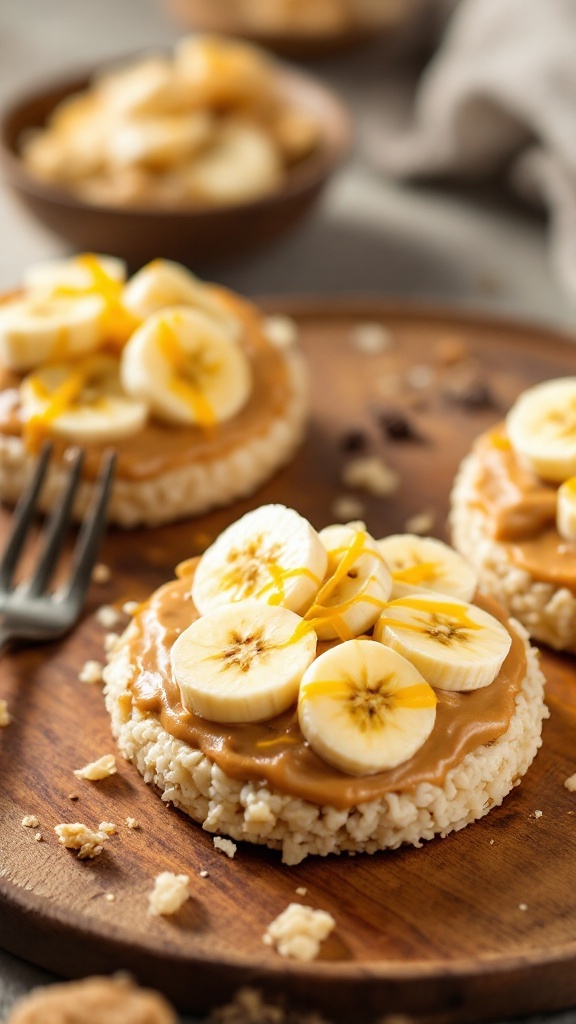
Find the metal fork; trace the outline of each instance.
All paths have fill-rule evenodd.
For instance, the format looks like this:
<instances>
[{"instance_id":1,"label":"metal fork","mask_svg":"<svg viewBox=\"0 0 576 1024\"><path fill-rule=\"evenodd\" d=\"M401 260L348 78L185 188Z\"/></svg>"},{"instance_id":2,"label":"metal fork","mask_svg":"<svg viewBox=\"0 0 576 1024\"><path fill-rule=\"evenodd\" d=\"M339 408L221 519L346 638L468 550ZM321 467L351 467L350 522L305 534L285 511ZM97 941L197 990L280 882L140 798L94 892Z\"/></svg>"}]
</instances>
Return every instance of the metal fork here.
<instances>
[{"instance_id":1,"label":"metal fork","mask_svg":"<svg viewBox=\"0 0 576 1024\"><path fill-rule=\"evenodd\" d=\"M28 643L44 642L60 637L71 629L79 617L106 524L106 515L115 464L115 455L112 451L104 457L89 508L80 528L74 549L71 571L65 584L55 593L47 592L70 527L72 510L80 479L84 455L81 449L76 450L70 462L69 476L64 491L49 518L43 535L41 551L31 578L25 583L14 585L14 575L21 552L37 513L37 504L49 463L52 447L48 444L42 449L34 474L15 509L10 533L0 565L0 652L11 642Z\"/></svg>"}]
</instances>

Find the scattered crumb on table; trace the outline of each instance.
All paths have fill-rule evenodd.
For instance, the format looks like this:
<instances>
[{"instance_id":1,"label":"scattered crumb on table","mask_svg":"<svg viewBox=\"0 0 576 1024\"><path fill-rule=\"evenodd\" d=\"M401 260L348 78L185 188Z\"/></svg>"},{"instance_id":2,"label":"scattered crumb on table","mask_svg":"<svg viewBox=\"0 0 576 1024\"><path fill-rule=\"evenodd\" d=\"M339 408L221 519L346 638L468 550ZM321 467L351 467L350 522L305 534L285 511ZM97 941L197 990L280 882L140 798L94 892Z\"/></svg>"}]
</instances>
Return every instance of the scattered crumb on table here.
<instances>
[{"instance_id":1,"label":"scattered crumb on table","mask_svg":"<svg viewBox=\"0 0 576 1024\"><path fill-rule=\"evenodd\" d=\"M379 497L386 497L392 495L398 488L400 480L397 472L390 467L378 456L368 456L350 460L342 471L342 482L345 487L358 488Z\"/></svg>"},{"instance_id":2,"label":"scattered crumb on table","mask_svg":"<svg viewBox=\"0 0 576 1024\"><path fill-rule=\"evenodd\" d=\"M425 510L409 517L404 524L404 532L419 535L428 535L434 527L436 517L434 512L430 510Z\"/></svg>"},{"instance_id":3,"label":"scattered crumb on table","mask_svg":"<svg viewBox=\"0 0 576 1024\"><path fill-rule=\"evenodd\" d=\"M109 605L103 605L96 611L95 616L98 623L107 630L111 630L119 623L121 616L117 609Z\"/></svg>"},{"instance_id":4,"label":"scattered crumb on table","mask_svg":"<svg viewBox=\"0 0 576 1024\"><path fill-rule=\"evenodd\" d=\"M233 859L237 851L237 844L231 840L220 836L215 836L213 839L213 844L215 848L231 859Z\"/></svg>"},{"instance_id":5,"label":"scattered crumb on table","mask_svg":"<svg viewBox=\"0 0 576 1024\"><path fill-rule=\"evenodd\" d=\"M154 916L162 916L171 915L177 912L190 896L189 887L190 880L188 875L165 871L156 876L153 889L149 896L149 913Z\"/></svg>"},{"instance_id":6,"label":"scattered crumb on table","mask_svg":"<svg viewBox=\"0 0 576 1024\"><path fill-rule=\"evenodd\" d=\"M564 780L564 787L568 790L572 792L576 792L576 773Z\"/></svg>"},{"instance_id":7,"label":"scattered crumb on table","mask_svg":"<svg viewBox=\"0 0 576 1024\"><path fill-rule=\"evenodd\" d=\"M280 956L306 961L310 961L316 958L320 950L321 943L334 930L336 922L330 913L292 902L269 926L263 937L264 945L274 945Z\"/></svg>"},{"instance_id":8,"label":"scattered crumb on table","mask_svg":"<svg viewBox=\"0 0 576 1024\"><path fill-rule=\"evenodd\" d=\"M107 835L112 835L116 833L117 827L115 823L107 821L102 821L99 825L99 831L104 833Z\"/></svg>"},{"instance_id":9,"label":"scattered crumb on table","mask_svg":"<svg viewBox=\"0 0 576 1024\"><path fill-rule=\"evenodd\" d=\"M116 774L117 770L114 754L105 754L96 760L87 764L82 768L74 770L74 775L78 778L85 779L91 781L98 781Z\"/></svg>"},{"instance_id":10,"label":"scattered crumb on table","mask_svg":"<svg viewBox=\"0 0 576 1024\"><path fill-rule=\"evenodd\" d=\"M76 851L80 860L93 859L101 853L107 837L104 833L98 832L81 823L62 823L54 827L60 843L66 848Z\"/></svg>"},{"instance_id":11,"label":"scattered crumb on table","mask_svg":"<svg viewBox=\"0 0 576 1024\"><path fill-rule=\"evenodd\" d=\"M9 711L8 704L5 699L0 699L0 727L5 727L9 725L12 721L12 717Z\"/></svg>"},{"instance_id":12,"label":"scattered crumb on table","mask_svg":"<svg viewBox=\"0 0 576 1024\"><path fill-rule=\"evenodd\" d=\"M340 523L346 523L352 520L359 519L363 517L365 510L363 503L357 498L351 495L341 495L334 500L331 509L331 514L335 522Z\"/></svg>"},{"instance_id":13,"label":"scattered crumb on table","mask_svg":"<svg viewBox=\"0 0 576 1024\"><path fill-rule=\"evenodd\" d=\"M102 563L97 563L92 570L91 581L97 584L106 584L111 580L112 574L110 567Z\"/></svg>"},{"instance_id":14,"label":"scattered crumb on table","mask_svg":"<svg viewBox=\"0 0 576 1024\"><path fill-rule=\"evenodd\" d=\"M25 815L22 819L21 824L26 828L37 828L39 824L39 819L34 815Z\"/></svg>"},{"instance_id":15,"label":"scattered crumb on table","mask_svg":"<svg viewBox=\"0 0 576 1024\"><path fill-rule=\"evenodd\" d=\"M102 682L102 677L103 667L102 663L96 660L87 660L78 675L79 681L86 684L93 685Z\"/></svg>"}]
</instances>

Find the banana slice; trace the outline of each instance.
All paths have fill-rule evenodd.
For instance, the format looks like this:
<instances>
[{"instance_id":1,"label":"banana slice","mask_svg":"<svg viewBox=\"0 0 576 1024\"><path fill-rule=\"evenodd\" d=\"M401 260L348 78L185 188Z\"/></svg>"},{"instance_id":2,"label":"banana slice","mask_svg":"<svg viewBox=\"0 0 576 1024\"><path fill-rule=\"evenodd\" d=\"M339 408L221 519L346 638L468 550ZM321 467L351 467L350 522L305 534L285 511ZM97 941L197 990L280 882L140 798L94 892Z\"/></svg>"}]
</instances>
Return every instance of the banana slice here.
<instances>
[{"instance_id":1,"label":"banana slice","mask_svg":"<svg viewBox=\"0 0 576 1024\"><path fill-rule=\"evenodd\" d=\"M180 40L175 51L175 72L187 89L190 101L199 105L228 110L236 106L263 106L269 102L274 73L271 63L265 52L252 45L223 37L191 35Z\"/></svg>"},{"instance_id":2,"label":"banana slice","mask_svg":"<svg viewBox=\"0 0 576 1024\"><path fill-rule=\"evenodd\" d=\"M411 534L390 535L376 542L378 548L392 574L392 599L427 590L435 591L456 597L461 600L468 601L473 597L477 587L477 574L471 565L460 555L440 540Z\"/></svg>"},{"instance_id":3,"label":"banana slice","mask_svg":"<svg viewBox=\"0 0 576 1024\"><path fill-rule=\"evenodd\" d=\"M170 306L181 305L190 306L214 318L235 341L241 333L241 326L238 320L232 316L215 294L212 288L201 281L182 265L172 261L161 259L156 259L146 265L133 276L124 288L122 299L124 306L136 319L143 320L156 312Z\"/></svg>"},{"instance_id":4,"label":"banana slice","mask_svg":"<svg viewBox=\"0 0 576 1024\"><path fill-rule=\"evenodd\" d=\"M220 205L243 203L274 192L280 187L284 177L284 169L278 149L267 132L256 124L238 119L231 119L223 122L213 144L194 159L187 168L185 176L186 186L190 199L203 203L214 203Z\"/></svg>"},{"instance_id":5,"label":"banana slice","mask_svg":"<svg viewBox=\"0 0 576 1024\"><path fill-rule=\"evenodd\" d=\"M421 593L397 599L389 604L375 626L374 639L392 648L413 663L432 686L451 691L469 691L487 686L494 681L510 649L512 639L504 626L488 613L466 602L445 596Z\"/></svg>"},{"instance_id":6,"label":"banana slice","mask_svg":"<svg viewBox=\"0 0 576 1024\"><path fill-rule=\"evenodd\" d=\"M28 371L50 360L61 359L95 350L102 343L104 336L103 322L106 310L105 300L99 295L80 295L76 297L35 295L31 294L0 304L0 364L16 371Z\"/></svg>"},{"instance_id":7,"label":"banana slice","mask_svg":"<svg viewBox=\"0 0 576 1024\"><path fill-rule=\"evenodd\" d=\"M26 290L55 294L83 292L91 292L104 283L109 284L122 285L126 279L126 263L122 260L111 256L86 253L68 259L54 260L33 264L24 272L23 283Z\"/></svg>"},{"instance_id":8,"label":"banana slice","mask_svg":"<svg viewBox=\"0 0 576 1024\"><path fill-rule=\"evenodd\" d=\"M568 541L572 541L576 540L576 477L572 477L563 483L558 489L557 498L556 523L558 532L562 538Z\"/></svg>"},{"instance_id":9,"label":"banana slice","mask_svg":"<svg viewBox=\"0 0 576 1024\"><path fill-rule=\"evenodd\" d=\"M172 62L168 57L153 55L129 65L101 75L96 83L94 95L96 100L105 107L109 120L120 116L142 116L160 114L185 109L187 102L185 92L174 71Z\"/></svg>"},{"instance_id":10,"label":"banana slice","mask_svg":"<svg viewBox=\"0 0 576 1024\"><path fill-rule=\"evenodd\" d=\"M576 474L576 376L546 381L525 391L512 407L506 419L506 427L511 444L517 456L544 480L556 483L561 483Z\"/></svg>"},{"instance_id":11,"label":"banana slice","mask_svg":"<svg viewBox=\"0 0 576 1024\"><path fill-rule=\"evenodd\" d=\"M376 541L364 530L351 525L332 525L320 531L319 536L328 554L328 566L326 578L310 609L306 612L305 619L310 622L321 640L341 639L348 640L358 636L374 625L389 597L392 585L391 575L377 548Z\"/></svg>"},{"instance_id":12,"label":"banana slice","mask_svg":"<svg viewBox=\"0 0 576 1024\"><path fill-rule=\"evenodd\" d=\"M115 441L138 432L144 425L148 412L146 405L123 394L120 384L118 362L113 356L96 355L74 363L49 364L22 380L20 392L25 435L33 444L48 434L60 436L79 444Z\"/></svg>"},{"instance_id":13,"label":"banana slice","mask_svg":"<svg viewBox=\"0 0 576 1024\"><path fill-rule=\"evenodd\" d=\"M315 655L317 639L311 627L303 631L301 617L285 608L273 607L256 600L248 600L216 608L198 619L177 638L171 649L172 674L180 687L183 702L187 708L203 718L225 723L262 721L275 717L295 702L302 677Z\"/></svg>"},{"instance_id":14,"label":"banana slice","mask_svg":"<svg viewBox=\"0 0 576 1024\"><path fill-rule=\"evenodd\" d=\"M214 130L214 119L207 111L195 111L191 113L176 114L168 116L140 116L122 121L111 130L106 153L110 164L113 168L140 166L155 172L163 172L192 157L211 141Z\"/></svg>"},{"instance_id":15,"label":"banana slice","mask_svg":"<svg viewBox=\"0 0 576 1024\"><path fill-rule=\"evenodd\" d=\"M392 650L372 640L350 640L327 651L318 657L305 672L301 683L298 704L298 715L301 731L315 752L324 760L349 774L367 775L393 768L409 759L429 737L435 723L437 699L433 690L411 663Z\"/></svg>"},{"instance_id":16,"label":"banana slice","mask_svg":"<svg viewBox=\"0 0 576 1024\"><path fill-rule=\"evenodd\" d=\"M251 368L248 358L242 348L226 334L214 319L199 311L185 306L173 306L150 315L128 340L121 357L121 379L126 393L147 403L155 416L165 422L209 428L234 416L247 402L251 389Z\"/></svg>"},{"instance_id":17,"label":"banana slice","mask_svg":"<svg viewBox=\"0 0 576 1024\"><path fill-rule=\"evenodd\" d=\"M269 605L280 605L298 613L303 612L315 598L326 572L328 557L320 538L309 522L294 510L276 504L262 506L248 513L226 529L204 553L197 567L192 586L192 598L197 609L203 614L220 605L252 598Z\"/></svg>"}]
</instances>

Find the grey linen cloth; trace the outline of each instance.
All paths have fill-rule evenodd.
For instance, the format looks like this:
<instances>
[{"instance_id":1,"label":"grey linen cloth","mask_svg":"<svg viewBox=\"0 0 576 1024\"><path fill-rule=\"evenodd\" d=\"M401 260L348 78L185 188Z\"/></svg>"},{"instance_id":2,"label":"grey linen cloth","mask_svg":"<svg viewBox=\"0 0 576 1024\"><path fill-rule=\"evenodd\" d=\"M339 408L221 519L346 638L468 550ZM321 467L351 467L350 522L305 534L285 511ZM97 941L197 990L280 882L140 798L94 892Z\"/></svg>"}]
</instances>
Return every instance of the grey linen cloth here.
<instances>
[{"instance_id":1,"label":"grey linen cloth","mask_svg":"<svg viewBox=\"0 0 576 1024\"><path fill-rule=\"evenodd\" d=\"M576 0L460 0L452 15L436 55L422 75L416 95L412 125L398 136L379 141L378 163L394 177L440 176L478 178L506 169L515 188L529 198L544 204L550 215L550 255L559 279L576 303Z\"/></svg>"}]
</instances>

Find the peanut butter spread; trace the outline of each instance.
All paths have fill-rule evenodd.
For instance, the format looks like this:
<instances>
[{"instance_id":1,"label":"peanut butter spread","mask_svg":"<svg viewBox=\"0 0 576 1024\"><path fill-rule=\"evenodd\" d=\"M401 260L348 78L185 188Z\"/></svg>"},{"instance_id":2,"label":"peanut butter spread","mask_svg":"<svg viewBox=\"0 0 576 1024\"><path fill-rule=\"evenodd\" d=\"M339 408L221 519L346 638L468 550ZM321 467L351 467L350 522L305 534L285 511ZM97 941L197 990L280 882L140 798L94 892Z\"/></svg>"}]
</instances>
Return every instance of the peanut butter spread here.
<instances>
[{"instance_id":1,"label":"peanut butter spread","mask_svg":"<svg viewBox=\"0 0 576 1024\"><path fill-rule=\"evenodd\" d=\"M576 543L563 540L556 528L557 487L541 480L528 468L521 464L515 455L503 424L480 437L475 446L479 467L476 483L476 502L487 516L491 537L506 546L510 560L519 568L528 572L535 580L565 587L576 593Z\"/></svg>"},{"instance_id":2,"label":"peanut butter spread","mask_svg":"<svg viewBox=\"0 0 576 1024\"><path fill-rule=\"evenodd\" d=\"M142 430L132 436L113 442L117 453L116 477L137 482L152 479L173 469L222 457L236 447L243 445L267 431L272 421L284 413L291 396L291 388L286 357L268 341L263 333L259 313L248 303L222 289L213 288L219 298L242 324L241 344L249 358L252 372L252 389L248 402L233 418L209 428L166 425L149 418ZM0 366L0 434L22 436L23 432L18 391L22 376ZM83 444L86 454L85 475L95 477L101 462L102 453L110 444ZM70 442L53 437L54 452L62 456Z\"/></svg>"},{"instance_id":3,"label":"peanut butter spread","mask_svg":"<svg viewBox=\"0 0 576 1024\"><path fill-rule=\"evenodd\" d=\"M437 691L438 700L436 721L432 734L414 756L398 767L372 776L352 777L327 764L305 743L299 728L295 706L283 714L263 723L223 725L204 720L183 708L178 686L171 678L170 649L179 634L198 617L190 595L192 578L198 559L192 559L178 568L179 579L162 586L136 613L130 633L130 662L134 669L130 686L135 705L142 713L157 716L168 733L208 756L228 775L240 781L264 780L278 791L319 804L344 809L381 797L388 792L410 790L423 781L441 785L447 772L478 746L493 742L507 730L515 709L515 700L526 672L526 660L522 643L513 631L511 649L495 681L489 686L469 693ZM506 624L504 613L491 600L478 598L477 604ZM318 655L332 644L319 643Z\"/></svg>"}]
</instances>

